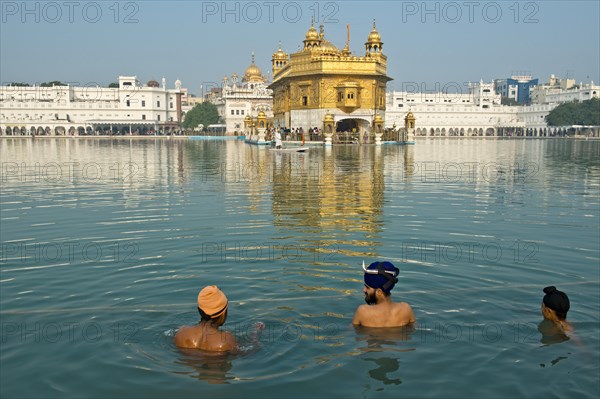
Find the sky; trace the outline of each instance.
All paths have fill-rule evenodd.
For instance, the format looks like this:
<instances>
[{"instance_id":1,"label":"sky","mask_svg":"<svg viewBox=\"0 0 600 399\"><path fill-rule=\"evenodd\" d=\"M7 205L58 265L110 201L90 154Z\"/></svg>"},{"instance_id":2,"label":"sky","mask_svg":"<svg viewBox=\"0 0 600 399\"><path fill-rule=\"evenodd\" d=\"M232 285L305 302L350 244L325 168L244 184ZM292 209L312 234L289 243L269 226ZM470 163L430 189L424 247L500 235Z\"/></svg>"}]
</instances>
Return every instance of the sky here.
<instances>
[{"instance_id":1,"label":"sky","mask_svg":"<svg viewBox=\"0 0 600 399\"><path fill-rule=\"evenodd\" d=\"M346 26L350 24L350 49L357 55L365 55L365 43L375 21L383 42L383 51L388 58L389 89L414 91L465 90L468 82L506 78L514 74L529 74L545 83L551 73L559 77L569 77L585 83L600 81L600 1L502 1L249 1L90 1L68 0L46 1L0 1L0 80L3 85L12 82L38 83L56 80L80 86L104 86L117 81L119 75L136 75L141 82L166 78L168 87L173 87L176 78L197 97L221 83L223 76L242 75L251 62L251 52L255 52L256 63L267 77L271 76L271 58L281 42L282 49L289 53L298 51L314 16L316 26L323 24L326 38L342 49L346 40Z\"/></svg>"}]
</instances>

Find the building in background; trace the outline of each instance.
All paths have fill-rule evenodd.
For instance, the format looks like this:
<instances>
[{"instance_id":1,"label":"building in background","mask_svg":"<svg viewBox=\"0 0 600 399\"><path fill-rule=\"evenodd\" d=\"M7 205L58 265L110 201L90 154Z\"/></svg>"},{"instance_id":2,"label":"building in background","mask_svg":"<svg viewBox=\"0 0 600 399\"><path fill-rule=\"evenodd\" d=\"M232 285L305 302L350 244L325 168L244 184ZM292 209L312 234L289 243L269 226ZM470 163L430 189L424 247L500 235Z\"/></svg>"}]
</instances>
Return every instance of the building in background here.
<instances>
[{"instance_id":1,"label":"building in background","mask_svg":"<svg viewBox=\"0 0 600 399\"><path fill-rule=\"evenodd\" d=\"M538 79L534 79L529 75L514 75L510 78L502 79L498 79L494 81L495 91L503 97L511 99L522 105L529 104L530 102L530 94L533 89L538 83Z\"/></svg>"},{"instance_id":2,"label":"building in background","mask_svg":"<svg viewBox=\"0 0 600 399\"><path fill-rule=\"evenodd\" d=\"M531 93L531 104L544 104L561 103L577 101L581 102L587 100L600 97L600 85L595 85L593 81L587 84L582 83L576 84L574 79L564 79L556 78L555 75L551 75L547 83L536 86Z\"/></svg>"},{"instance_id":3,"label":"building in background","mask_svg":"<svg viewBox=\"0 0 600 399\"><path fill-rule=\"evenodd\" d=\"M58 86L47 87L33 86L0 86L0 135L53 135L62 136L112 134L132 135L163 134L179 133L182 120L182 96L184 92L179 80L175 81L175 89L166 88L166 79L162 78L162 85L152 79L144 85L139 82L136 76L119 76L118 88Z\"/></svg>"},{"instance_id":4,"label":"building in background","mask_svg":"<svg viewBox=\"0 0 600 399\"><path fill-rule=\"evenodd\" d=\"M207 100L216 105L219 114L225 126L225 131L230 134L238 134L244 132L244 121L246 116L255 117L262 111L269 119L273 117L273 94L272 90L268 88L268 82L258 66L255 64L254 53L252 53L252 60L250 65L246 70L240 83L238 80L238 75L234 72L230 78L224 76L221 88L214 88L207 96Z\"/></svg>"}]
</instances>

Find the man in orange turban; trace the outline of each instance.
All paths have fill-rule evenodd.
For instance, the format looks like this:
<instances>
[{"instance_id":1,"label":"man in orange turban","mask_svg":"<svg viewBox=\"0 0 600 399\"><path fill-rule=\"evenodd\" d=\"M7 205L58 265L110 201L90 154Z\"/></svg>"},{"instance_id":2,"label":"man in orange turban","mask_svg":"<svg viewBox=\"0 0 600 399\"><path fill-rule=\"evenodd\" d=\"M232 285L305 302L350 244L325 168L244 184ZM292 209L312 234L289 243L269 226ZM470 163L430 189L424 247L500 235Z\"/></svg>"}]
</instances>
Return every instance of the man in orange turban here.
<instances>
[{"instance_id":1,"label":"man in orange turban","mask_svg":"<svg viewBox=\"0 0 600 399\"><path fill-rule=\"evenodd\" d=\"M217 286L213 285L203 288L198 295L198 309L201 319L198 325L194 326L184 326L179 329L174 338L174 342L178 347L187 348L194 348L212 351L221 351L219 352L234 351L237 349L237 342L234 336L230 333L219 329L225 322L227 317L228 301L224 293Z\"/></svg>"}]
</instances>

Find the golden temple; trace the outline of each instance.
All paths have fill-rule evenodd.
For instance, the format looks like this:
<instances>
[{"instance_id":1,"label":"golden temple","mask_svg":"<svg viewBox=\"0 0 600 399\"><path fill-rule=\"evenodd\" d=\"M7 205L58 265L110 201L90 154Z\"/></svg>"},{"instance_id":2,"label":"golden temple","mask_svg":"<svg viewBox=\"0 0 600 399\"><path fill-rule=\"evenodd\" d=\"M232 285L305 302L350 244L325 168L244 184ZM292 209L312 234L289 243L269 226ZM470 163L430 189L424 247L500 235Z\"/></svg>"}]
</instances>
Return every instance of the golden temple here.
<instances>
[{"instance_id":1,"label":"golden temple","mask_svg":"<svg viewBox=\"0 0 600 399\"><path fill-rule=\"evenodd\" d=\"M332 43L326 39L323 24L318 32L313 21L305 36L302 49L289 55L280 48L272 56L273 79L269 87L273 90L273 126L293 129L300 128L306 131L311 128L317 127L326 133L343 132L369 133L383 131L386 102L386 83L392 79L386 75L387 65L387 58L383 51L383 42L374 22L365 44L365 54L358 56L350 51L350 28L347 26L347 38L344 49L340 50Z\"/></svg>"}]
</instances>

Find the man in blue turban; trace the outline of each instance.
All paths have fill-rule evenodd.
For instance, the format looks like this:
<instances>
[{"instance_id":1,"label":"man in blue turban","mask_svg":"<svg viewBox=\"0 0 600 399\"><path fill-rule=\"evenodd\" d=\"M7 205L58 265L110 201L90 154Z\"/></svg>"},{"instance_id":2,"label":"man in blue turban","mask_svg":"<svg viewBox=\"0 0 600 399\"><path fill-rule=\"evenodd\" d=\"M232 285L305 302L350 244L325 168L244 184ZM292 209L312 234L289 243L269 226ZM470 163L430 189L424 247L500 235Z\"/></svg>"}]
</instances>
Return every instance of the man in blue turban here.
<instances>
[{"instance_id":1,"label":"man in blue turban","mask_svg":"<svg viewBox=\"0 0 600 399\"><path fill-rule=\"evenodd\" d=\"M363 292L365 296L366 305L360 305L356 311L352 323L357 326L374 327L397 327L406 325L415 322L415 317L410 305L404 302L394 303L391 297L391 292L398 280L399 269L394 266L391 262L383 261L385 262L375 262L366 267L363 261L364 279L364 285Z\"/></svg>"}]
</instances>

